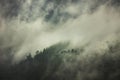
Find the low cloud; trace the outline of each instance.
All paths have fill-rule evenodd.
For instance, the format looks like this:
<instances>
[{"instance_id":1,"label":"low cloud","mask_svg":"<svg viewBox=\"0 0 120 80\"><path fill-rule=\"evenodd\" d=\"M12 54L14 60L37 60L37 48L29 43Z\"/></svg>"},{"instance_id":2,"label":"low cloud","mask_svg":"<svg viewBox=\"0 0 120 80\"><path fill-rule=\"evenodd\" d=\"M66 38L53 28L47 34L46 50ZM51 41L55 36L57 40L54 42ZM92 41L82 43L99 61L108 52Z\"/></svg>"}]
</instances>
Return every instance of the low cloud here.
<instances>
[{"instance_id":1,"label":"low cloud","mask_svg":"<svg viewBox=\"0 0 120 80\"><path fill-rule=\"evenodd\" d=\"M37 50L43 50L43 49L59 42L67 42L65 41L71 42L70 48L71 47L78 47L78 48L82 45L87 44L85 43L90 43L88 50L94 50L94 46L95 48L97 45L97 50L100 48L106 49L106 41L108 41L111 43L115 40L119 40L120 20L119 10L119 6L117 0L116 1L116 2L112 0L101 0L103 1L95 0L85 0L87 1L80 0L73 2L69 0L66 2L62 1L57 3L57 1L53 1L49 2L48 0L43 1L43 0L39 1L39 0L20 1L19 0L15 2L14 0L10 4L9 0L8 2L1 1L1 3L5 3L9 5L1 5L0 3L1 8L0 19L0 45L1 55L6 54L10 54L13 56L13 60L17 60L16 61L20 60L30 52L33 53ZM9 53L5 50L10 48L11 49ZM118 6L118 8L115 7ZM17 7L17 12L16 10Z\"/></svg>"}]
</instances>

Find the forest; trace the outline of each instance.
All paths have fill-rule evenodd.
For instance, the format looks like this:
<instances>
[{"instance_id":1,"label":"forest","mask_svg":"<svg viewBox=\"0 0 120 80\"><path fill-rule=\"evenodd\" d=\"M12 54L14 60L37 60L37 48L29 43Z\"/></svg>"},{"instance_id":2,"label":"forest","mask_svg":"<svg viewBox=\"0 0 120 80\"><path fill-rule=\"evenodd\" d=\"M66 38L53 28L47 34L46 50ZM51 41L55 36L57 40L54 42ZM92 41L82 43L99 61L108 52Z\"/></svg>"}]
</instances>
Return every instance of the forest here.
<instances>
[{"instance_id":1,"label":"forest","mask_svg":"<svg viewBox=\"0 0 120 80\"><path fill-rule=\"evenodd\" d=\"M93 53L94 55L91 54L91 56L82 58L84 57L82 56L83 52L84 54L85 48L77 49L66 49L66 46L69 44L63 44L59 43L47 48L42 51L37 50L36 53L37 54L33 57L30 52L26 57L26 58L22 60L18 63L11 65L0 65L0 80L119 80L120 78L120 56L119 52L120 48L120 43L116 43L116 45L109 46L109 50L105 51L106 52L102 55L98 55L98 53ZM80 58L82 59L79 59Z\"/></svg>"},{"instance_id":2,"label":"forest","mask_svg":"<svg viewBox=\"0 0 120 80\"><path fill-rule=\"evenodd\" d=\"M0 0L0 80L120 80L120 0Z\"/></svg>"}]
</instances>

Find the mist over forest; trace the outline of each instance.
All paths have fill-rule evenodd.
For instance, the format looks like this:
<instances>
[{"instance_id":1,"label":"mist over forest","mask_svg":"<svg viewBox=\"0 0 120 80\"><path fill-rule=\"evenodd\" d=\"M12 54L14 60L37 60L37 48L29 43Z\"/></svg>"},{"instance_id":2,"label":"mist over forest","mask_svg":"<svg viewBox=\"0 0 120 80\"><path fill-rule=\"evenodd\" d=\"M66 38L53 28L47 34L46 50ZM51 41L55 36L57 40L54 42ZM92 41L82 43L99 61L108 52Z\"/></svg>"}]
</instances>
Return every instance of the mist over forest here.
<instances>
[{"instance_id":1,"label":"mist over forest","mask_svg":"<svg viewBox=\"0 0 120 80\"><path fill-rule=\"evenodd\" d=\"M120 80L120 23L120 0L0 0L0 80Z\"/></svg>"}]
</instances>

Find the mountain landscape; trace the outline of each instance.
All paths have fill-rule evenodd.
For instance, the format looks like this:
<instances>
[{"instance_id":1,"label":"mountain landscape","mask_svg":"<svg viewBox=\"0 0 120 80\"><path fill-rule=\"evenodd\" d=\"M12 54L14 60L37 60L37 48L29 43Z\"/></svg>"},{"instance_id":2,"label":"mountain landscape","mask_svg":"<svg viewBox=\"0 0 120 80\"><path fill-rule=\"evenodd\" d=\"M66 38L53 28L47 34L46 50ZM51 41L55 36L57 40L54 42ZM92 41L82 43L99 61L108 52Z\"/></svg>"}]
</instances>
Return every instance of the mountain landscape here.
<instances>
[{"instance_id":1,"label":"mountain landscape","mask_svg":"<svg viewBox=\"0 0 120 80\"><path fill-rule=\"evenodd\" d=\"M120 80L120 13L120 0L0 0L0 80Z\"/></svg>"}]
</instances>

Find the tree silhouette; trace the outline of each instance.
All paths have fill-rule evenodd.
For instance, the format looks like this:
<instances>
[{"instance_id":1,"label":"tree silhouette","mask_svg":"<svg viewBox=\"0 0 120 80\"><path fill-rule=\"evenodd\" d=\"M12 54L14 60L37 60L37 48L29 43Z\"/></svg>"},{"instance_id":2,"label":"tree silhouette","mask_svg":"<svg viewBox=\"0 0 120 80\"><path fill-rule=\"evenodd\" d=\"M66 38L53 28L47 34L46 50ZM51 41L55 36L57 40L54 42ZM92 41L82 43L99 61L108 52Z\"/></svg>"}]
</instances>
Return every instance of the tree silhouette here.
<instances>
[{"instance_id":1,"label":"tree silhouette","mask_svg":"<svg viewBox=\"0 0 120 80\"><path fill-rule=\"evenodd\" d=\"M104 55L100 56L95 56L91 58L87 58L83 61L79 61L75 58L79 55L77 55L73 53L83 52L84 50L83 48L79 49L70 49L66 50L66 46L67 48L68 44L63 44L59 43L46 48L42 51L37 50L35 53L36 53L34 57L32 57L31 53L28 54L25 59L16 64L7 66L3 65L0 65L0 80L77 80L76 77L77 74L78 76L78 72L83 73L80 79L85 80L120 80L120 56L119 54L120 44L115 44L117 45L112 46L112 52L111 49L108 49L108 51L106 51ZM92 75L94 71L96 72L96 76L94 75ZM96 77L91 77L90 75L94 76ZM67 53L64 53L65 51ZM113 53L115 54L110 54ZM61 53L62 51L63 53ZM76 63L77 61L77 65ZM116 56L117 55L119 56Z\"/></svg>"}]
</instances>

